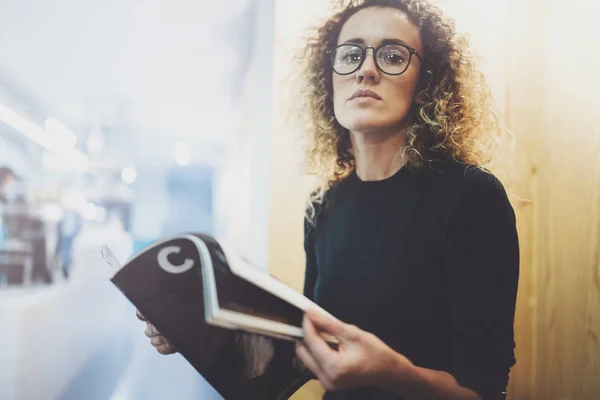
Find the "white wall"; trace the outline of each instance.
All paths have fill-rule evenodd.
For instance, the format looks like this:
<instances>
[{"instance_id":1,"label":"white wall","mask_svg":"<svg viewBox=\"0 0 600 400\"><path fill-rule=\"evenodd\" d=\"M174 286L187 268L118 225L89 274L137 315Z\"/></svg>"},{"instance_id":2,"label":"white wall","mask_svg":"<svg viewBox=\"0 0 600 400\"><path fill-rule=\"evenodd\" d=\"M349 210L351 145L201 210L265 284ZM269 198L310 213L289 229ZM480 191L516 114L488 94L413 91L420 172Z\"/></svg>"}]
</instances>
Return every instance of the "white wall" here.
<instances>
[{"instance_id":1,"label":"white wall","mask_svg":"<svg viewBox=\"0 0 600 400\"><path fill-rule=\"evenodd\" d=\"M271 173L270 157L272 125L273 101L272 95L273 85L272 77L273 63L273 37L274 4L272 0L256 1L256 20L253 35L254 50L251 63L246 70L245 82L236 121L237 125L237 133L233 142L229 156L223 170L218 174L221 178L218 184L220 196L216 204L217 215L226 222L217 224L222 227L220 233L224 234L238 252L258 266L266 269L268 261L269 209L271 202L269 177Z\"/></svg>"}]
</instances>

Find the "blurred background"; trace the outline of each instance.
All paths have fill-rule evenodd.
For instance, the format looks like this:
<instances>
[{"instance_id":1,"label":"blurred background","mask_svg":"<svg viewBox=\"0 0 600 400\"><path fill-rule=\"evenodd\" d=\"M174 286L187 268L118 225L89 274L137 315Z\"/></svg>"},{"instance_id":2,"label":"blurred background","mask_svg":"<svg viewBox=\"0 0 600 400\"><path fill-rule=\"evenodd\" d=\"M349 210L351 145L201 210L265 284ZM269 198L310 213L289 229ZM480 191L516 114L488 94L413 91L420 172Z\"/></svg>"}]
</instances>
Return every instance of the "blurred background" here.
<instances>
[{"instance_id":1,"label":"blurred background","mask_svg":"<svg viewBox=\"0 0 600 400\"><path fill-rule=\"evenodd\" d=\"M303 129L289 117L289 105L296 101L287 87L308 28L330 15L330 0L228 0L224 1L160 0L0 0L0 373L0 399L123 400L146 399L219 399L218 395L179 355L161 356L150 346L132 307L109 281L110 272L98 252L107 243L122 262L150 242L166 235L188 231L206 232L228 240L244 256L300 291L304 272L302 229L303 206L311 180L303 174L298 141ZM509 188L518 218L522 257L516 325L517 364L511 371L509 400L592 400L600 398L600 131L598 124L600 85L596 72L600 63L600 3L584 0L565 3L554 0L437 0L438 4L455 20L459 32L467 32L495 98L502 123L516 135L516 178ZM318 399L322 389L313 382L294 399Z\"/></svg>"},{"instance_id":2,"label":"blurred background","mask_svg":"<svg viewBox=\"0 0 600 400\"><path fill-rule=\"evenodd\" d=\"M0 188L0 399L158 399L169 398L194 399L219 397L180 356L162 357L150 347L132 307L108 280L110 272L98 253L103 243L110 246L122 262L151 241L180 232L205 232L235 241L238 250L266 269L268 190L267 172L273 48L273 4L244 0L221 2L134 0L85 1L1 0L0 5ZM252 108L242 104L252 91ZM242 121L243 112L253 115Z\"/></svg>"}]
</instances>

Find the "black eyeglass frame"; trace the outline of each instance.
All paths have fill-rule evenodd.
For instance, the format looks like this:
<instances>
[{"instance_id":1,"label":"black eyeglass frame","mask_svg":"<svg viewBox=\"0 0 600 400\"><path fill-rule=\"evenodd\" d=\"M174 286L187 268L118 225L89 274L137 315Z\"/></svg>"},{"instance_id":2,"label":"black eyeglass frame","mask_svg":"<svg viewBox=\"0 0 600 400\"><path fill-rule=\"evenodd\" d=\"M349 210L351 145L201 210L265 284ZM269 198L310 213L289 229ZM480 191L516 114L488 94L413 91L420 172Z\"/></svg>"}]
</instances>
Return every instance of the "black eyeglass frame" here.
<instances>
[{"instance_id":1,"label":"black eyeglass frame","mask_svg":"<svg viewBox=\"0 0 600 400\"><path fill-rule=\"evenodd\" d=\"M416 56L422 64L424 62L416 49L401 43L386 43L376 47L368 46L364 48L356 44L348 43L338 45L329 51L327 51L332 69L336 74L344 76L352 74L359 70L360 70L366 59L368 49L373 49L373 57L375 64L379 70L387 75L391 75L396 76L405 73L410 65L413 55L417 55ZM409 52L409 58L405 68L401 73L389 73L383 70L379 64L376 56L378 51L382 48L389 45L396 46L400 46L406 48ZM362 59L356 68L350 72L342 74L336 71L334 65L335 63L333 57L336 50L345 46L351 46L359 48L362 52Z\"/></svg>"}]
</instances>

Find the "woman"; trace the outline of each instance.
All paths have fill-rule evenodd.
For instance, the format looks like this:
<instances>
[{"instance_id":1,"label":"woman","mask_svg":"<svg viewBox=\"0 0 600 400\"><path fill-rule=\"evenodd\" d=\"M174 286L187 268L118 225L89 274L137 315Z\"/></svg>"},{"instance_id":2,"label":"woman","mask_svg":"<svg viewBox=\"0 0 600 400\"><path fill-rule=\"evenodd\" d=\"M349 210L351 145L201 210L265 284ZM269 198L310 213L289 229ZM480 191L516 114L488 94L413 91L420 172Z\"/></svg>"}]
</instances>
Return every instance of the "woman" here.
<instances>
[{"instance_id":1,"label":"woman","mask_svg":"<svg viewBox=\"0 0 600 400\"><path fill-rule=\"evenodd\" d=\"M455 34L453 26L437 8L422 0L368 0L352 2L325 24L307 46L306 57L313 144L308 160L324 180L323 188L312 195L305 222L305 247L307 258L305 294L333 315L326 315L310 310L304 320L305 340L296 344L295 355L309 371L299 378L283 342L270 348L264 339L238 338L239 352L245 355L248 380L261 398L275 398L288 385L288 393L314 375L327 390L324 399L503 399L510 368L515 364L513 325L519 270L519 250L513 210L501 183L485 169L492 163L492 146L502 133L489 106L490 97L469 56L465 42ZM174 351L151 325L146 332L161 353ZM316 332L324 330L341 340L337 350L328 346Z\"/></svg>"}]
</instances>

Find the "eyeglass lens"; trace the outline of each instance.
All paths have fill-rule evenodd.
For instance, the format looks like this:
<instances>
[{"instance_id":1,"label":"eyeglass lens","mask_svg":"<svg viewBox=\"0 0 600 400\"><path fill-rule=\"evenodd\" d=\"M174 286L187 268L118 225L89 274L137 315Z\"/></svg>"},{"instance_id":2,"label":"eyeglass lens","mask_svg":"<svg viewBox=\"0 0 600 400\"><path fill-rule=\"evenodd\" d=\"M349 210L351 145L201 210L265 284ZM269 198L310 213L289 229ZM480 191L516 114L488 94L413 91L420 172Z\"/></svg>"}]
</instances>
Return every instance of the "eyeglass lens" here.
<instances>
[{"instance_id":1,"label":"eyeglass lens","mask_svg":"<svg viewBox=\"0 0 600 400\"><path fill-rule=\"evenodd\" d=\"M396 75L401 74L407 69L411 55L410 51L406 46L391 44L379 47L374 55L376 64L384 73ZM332 54L332 65L335 72L342 75L353 73L359 69L366 54L366 53L360 46L354 45L343 45L336 48Z\"/></svg>"}]
</instances>

